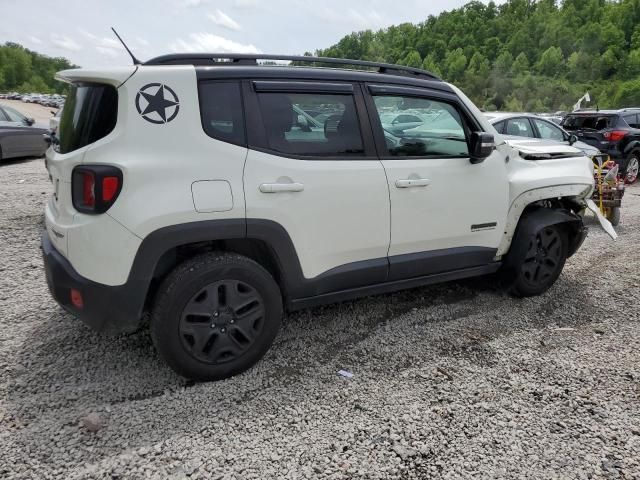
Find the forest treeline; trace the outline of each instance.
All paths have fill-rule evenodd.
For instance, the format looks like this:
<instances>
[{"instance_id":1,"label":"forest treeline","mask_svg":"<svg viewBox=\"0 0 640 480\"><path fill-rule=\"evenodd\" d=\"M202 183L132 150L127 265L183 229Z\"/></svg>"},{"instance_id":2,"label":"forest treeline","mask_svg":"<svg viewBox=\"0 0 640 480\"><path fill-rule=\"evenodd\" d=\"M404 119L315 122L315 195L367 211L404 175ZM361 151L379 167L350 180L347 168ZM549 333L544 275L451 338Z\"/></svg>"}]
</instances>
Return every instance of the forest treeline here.
<instances>
[{"instance_id":1,"label":"forest treeline","mask_svg":"<svg viewBox=\"0 0 640 480\"><path fill-rule=\"evenodd\" d=\"M54 74L59 71L75 67L66 58L52 58L27 49L16 43L8 42L0 46L0 92L39 93L62 93L66 89L65 84L54 79Z\"/></svg>"},{"instance_id":2,"label":"forest treeline","mask_svg":"<svg viewBox=\"0 0 640 480\"><path fill-rule=\"evenodd\" d=\"M563 0L510 0L500 5L473 1L458 9L431 16L421 23L405 23L377 31L367 30L350 34L331 47L315 51L313 55L380 61L424 68L461 87L478 105L488 110L500 109L514 111L548 111L568 109L588 90L594 107L609 108L640 105L640 0Z\"/></svg>"},{"instance_id":3,"label":"forest treeline","mask_svg":"<svg viewBox=\"0 0 640 480\"><path fill-rule=\"evenodd\" d=\"M350 34L331 47L314 51L314 55L380 61L424 68L461 87L478 105L487 109L546 111L569 109L587 90L591 93L592 105L602 108L640 106L640 0L509 0L501 5L473 1L460 8L432 16L420 23L406 23L375 31L367 30ZM73 67L67 59L46 57L14 43L0 44L0 91L39 92L60 92L66 87L53 79L54 72Z\"/></svg>"}]
</instances>

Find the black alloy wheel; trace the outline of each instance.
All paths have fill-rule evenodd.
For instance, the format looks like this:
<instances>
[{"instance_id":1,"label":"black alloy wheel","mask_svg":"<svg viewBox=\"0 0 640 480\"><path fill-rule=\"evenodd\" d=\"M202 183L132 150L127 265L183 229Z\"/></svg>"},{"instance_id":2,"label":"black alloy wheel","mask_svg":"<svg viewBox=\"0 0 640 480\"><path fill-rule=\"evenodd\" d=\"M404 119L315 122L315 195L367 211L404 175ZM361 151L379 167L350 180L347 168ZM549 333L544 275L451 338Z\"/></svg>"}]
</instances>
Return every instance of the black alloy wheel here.
<instances>
[{"instance_id":1,"label":"black alloy wheel","mask_svg":"<svg viewBox=\"0 0 640 480\"><path fill-rule=\"evenodd\" d=\"M208 364L218 364L236 360L248 350L259 336L264 326L265 307L262 297L257 290L246 283L236 280L221 280L204 287L192 297L183 309L179 325L180 337L184 348L197 359Z\"/></svg>"}]
</instances>

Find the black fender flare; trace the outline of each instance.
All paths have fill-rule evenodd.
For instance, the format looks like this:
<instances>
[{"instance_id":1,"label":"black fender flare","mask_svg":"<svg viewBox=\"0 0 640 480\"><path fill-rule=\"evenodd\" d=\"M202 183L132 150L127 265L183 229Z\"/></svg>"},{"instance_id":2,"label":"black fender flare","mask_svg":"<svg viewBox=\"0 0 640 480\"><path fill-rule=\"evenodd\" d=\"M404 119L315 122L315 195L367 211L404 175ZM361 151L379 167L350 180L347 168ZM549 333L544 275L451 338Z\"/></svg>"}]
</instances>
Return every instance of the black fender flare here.
<instances>
[{"instance_id":1,"label":"black fender flare","mask_svg":"<svg viewBox=\"0 0 640 480\"><path fill-rule=\"evenodd\" d=\"M640 154L640 140L634 140L630 142L625 146L623 153L628 156L628 155L633 153ZM626 165L626 159L625 161L625 167Z\"/></svg>"},{"instance_id":2,"label":"black fender flare","mask_svg":"<svg viewBox=\"0 0 640 480\"><path fill-rule=\"evenodd\" d=\"M572 256L579 248L586 237L588 229L584 226L582 217L566 209L541 208L527 210L520 218L509 250L503 259L502 273L506 280L513 280L518 272L519 267L527 252L529 238L545 228L554 225L565 224L568 230L568 257Z\"/></svg>"}]
</instances>

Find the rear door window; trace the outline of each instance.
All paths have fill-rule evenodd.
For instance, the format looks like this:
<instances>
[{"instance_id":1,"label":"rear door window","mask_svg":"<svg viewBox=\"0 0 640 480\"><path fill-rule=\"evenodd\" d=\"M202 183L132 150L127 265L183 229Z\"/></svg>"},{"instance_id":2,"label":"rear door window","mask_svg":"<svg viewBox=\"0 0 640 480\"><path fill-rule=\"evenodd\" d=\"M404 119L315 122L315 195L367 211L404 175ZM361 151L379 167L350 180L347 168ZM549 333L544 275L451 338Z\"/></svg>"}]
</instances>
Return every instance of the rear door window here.
<instances>
[{"instance_id":1,"label":"rear door window","mask_svg":"<svg viewBox=\"0 0 640 480\"><path fill-rule=\"evenodd\" d=\"M365 151L354 99L352 94L291 93L259 92L258 99L266 135L268 148L277 152L292 155L326 157L363 156ZM311 113L323 112L315 117Z\"/></svg>"},{"instance_id":2,"label":"rear door window","mask_svg":"<svg viewBox=\"0 0 640 480\"><path fill-rule=\"evenodd\" d=\"M76 150L92 143L106 136L114 129L117 119L117 111L118 95L115 87L102 84L83 84L72 85L68 95L60 122L59 133L59 152L66 153Z\"/></svg>"},{"instance_id":3,"label":"rear door window","mask_svg":"<svg viewBox=\"0 0 640 480\"><path fill-rule=\"evenodd\" d=\"M199 87L201 117L203 129L210 137L227 142L244 146L246 145L246 139L243 108L239 82L226 82L212 81L210 82L202 82Z\"/></svg>"},{"instance_id":4,"label":"rear door window","mask_svg":"<svg viewBox=\"0 0 640 480\"><path fill-rule=\"evenodd\" d=\"M506 120L505 132L504 133L511 136L529 137L533 138L535 137L532 126L527 118L514 118Z\"/></svg>"},{"instance_id":5,"label":"rear door window","mask_svg":"<svg viewBox=\"0 0 640 480\"><path fill-rule=\"evenodd\" d=\"M636 114L628 114L623 116L624 119L628 125L632 128L640 128L640 125L638 121L638 115Z\"/></svg>"},{"instance_id":6,"label":"rear door window","mask_svg":"<svg viewBox=\"0 0 640 480\"><path fill-rule=\"evenodd\" d=\"M601 130L614 127L616 122L616 117L612 115L584 114L578 114L576 115L568 115L563 123L563 127L567 130Z\"/></svg>"}]
</instances>

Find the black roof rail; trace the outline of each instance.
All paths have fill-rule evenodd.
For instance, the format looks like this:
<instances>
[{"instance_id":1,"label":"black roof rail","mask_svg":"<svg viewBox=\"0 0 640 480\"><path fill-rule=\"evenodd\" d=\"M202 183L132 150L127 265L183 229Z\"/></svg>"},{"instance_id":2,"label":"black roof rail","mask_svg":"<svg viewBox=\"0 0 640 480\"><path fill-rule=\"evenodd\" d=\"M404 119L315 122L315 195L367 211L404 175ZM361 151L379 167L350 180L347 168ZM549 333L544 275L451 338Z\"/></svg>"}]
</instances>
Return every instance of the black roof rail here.
<instances>
[{"instance_id":1,"label":"black roof rail","mask_svg":"<svg viewBox=\"0 0 640 480\"><path fill-rule=\"evenodd\" d=\"M433 80L442 81L439 77L427 71L413 67L369 61L326 57L305 56L262 54L203 53L181 53L159 56L151 59L143 63L143 65L214 65L218 66L231 65L258 65L258 60L285 61L359 66L376 68L379 73L398 75L410 75L426 77Z\"/></svg>"}]
</instances>

